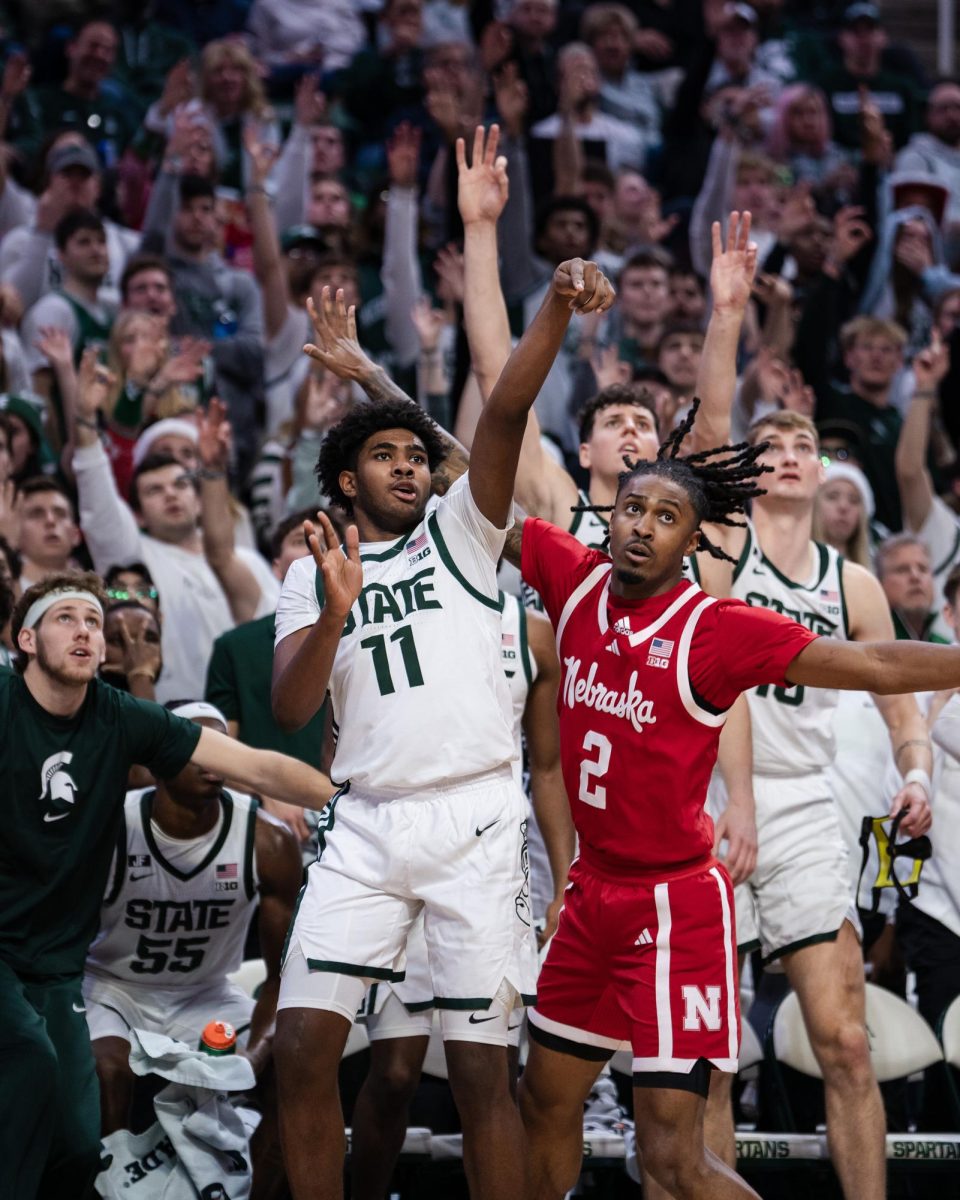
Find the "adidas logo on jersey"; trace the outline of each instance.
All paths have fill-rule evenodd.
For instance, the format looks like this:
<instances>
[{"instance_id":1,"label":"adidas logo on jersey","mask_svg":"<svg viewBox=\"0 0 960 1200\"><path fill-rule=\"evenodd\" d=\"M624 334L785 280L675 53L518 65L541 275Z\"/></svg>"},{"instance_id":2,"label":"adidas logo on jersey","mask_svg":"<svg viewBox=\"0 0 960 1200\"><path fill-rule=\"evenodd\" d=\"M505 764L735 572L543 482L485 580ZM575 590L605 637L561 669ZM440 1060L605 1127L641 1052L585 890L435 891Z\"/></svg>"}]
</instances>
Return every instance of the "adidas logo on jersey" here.
<instances>
[{"instance_id":1,"label":"adidas logo on jersey","mask_svg":"<svg viewBox=\"0 0 960 1200\"><path fill-rule=\"evenodd\" d=\"M607 651L616 655L620 656L621 652L618 643L615 641L606 646Z\"/></svg>"},{"instance_id":2,"label":"adidas logo on jersey","mask_svg":"<svg viewBox=\"0 0 960 1200\"><path fill-rule=\"evenodd\" d=\"M624 617L619 619L615 622L613 627L615 631L620 634L631 634L630 620L629 617Z\"/></svg>"},{"instance_id":3,"label":"adidas logo on jersey","mask_svg":"<svg viewBox=\"0 0 960 1200\"><path fill-rule=\"evenodd\" d=\"M638 946L652 943L653 939L648 929L644 928L637 938L634 944Z\"/></svg>"}]
</instances>

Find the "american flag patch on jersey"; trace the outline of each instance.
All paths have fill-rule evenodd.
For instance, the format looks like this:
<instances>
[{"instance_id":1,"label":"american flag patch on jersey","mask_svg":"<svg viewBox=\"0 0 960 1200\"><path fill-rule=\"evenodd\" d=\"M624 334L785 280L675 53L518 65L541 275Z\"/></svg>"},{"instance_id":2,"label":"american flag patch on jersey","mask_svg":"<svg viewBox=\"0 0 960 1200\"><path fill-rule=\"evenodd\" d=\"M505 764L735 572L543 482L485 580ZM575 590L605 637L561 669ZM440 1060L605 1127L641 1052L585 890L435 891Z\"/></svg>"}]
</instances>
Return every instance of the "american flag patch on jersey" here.
<instances>
[{"instance_id":1,"label":"american flag patch on jersey","mask_svg":"<svg viewBox=\"0 0 960 1200\"><path fill-rule=\"evenodd\" d=\"M838 604L840 600L839 594L837 590L822 588L819 593L821 599L828 603Z\"/></svg>"},{"instance_id":2,"label":"american flag patch on jersey","mask_svg":"<svg viewBox=\"0 0 960 1200\"><path fill-rule=\"evenodd\" d=\"M405 550L407 554L413 554L417 553L427 545L427 535L424 531L420 536L412 540L406 544Z\"/></svg>"},{"instance_id":3,"label":"american flag patch on jersey","mask_svg":"<svg viewBox=\"0 0 960 1200\"><path fill-rule=\"evenodd\" d=\"M217 864L215 870L215 875L216 879L236 879L238 876L238 864L234 861L233 863Z\"/></svg>"},{"instance_id":4,"label":"american flag patch on jersey","mask_svg":"<svg viewBox=\"0 0 960 1200\"><path fill-rule=\"evenodd\" d=\"M516 642L515 635L507 633L502 633L501 638L502 646L506 648L510 648L514 646Z\"/></svg>"},{"instance_id":5,"label":"american flag patch on jersey","mask_svg":"<svg viewBox=\"0 0 960 1200\"><path fill-rule=\"evenodd\" d=\"M663 658L669 658L672 654L675 645L674 641L658 638L653 638L650 644L650 654Z\"/></svg>"}]
</instances>

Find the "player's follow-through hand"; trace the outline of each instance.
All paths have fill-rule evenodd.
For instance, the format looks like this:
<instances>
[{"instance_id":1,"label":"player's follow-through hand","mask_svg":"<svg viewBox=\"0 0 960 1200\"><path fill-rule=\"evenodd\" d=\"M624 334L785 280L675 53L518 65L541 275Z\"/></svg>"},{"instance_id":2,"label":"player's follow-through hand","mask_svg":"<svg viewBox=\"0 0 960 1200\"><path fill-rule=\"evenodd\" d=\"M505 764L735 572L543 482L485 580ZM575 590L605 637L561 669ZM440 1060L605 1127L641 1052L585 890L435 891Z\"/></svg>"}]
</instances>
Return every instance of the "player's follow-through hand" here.
<instances>
[{"instance_id":1,"label":"player's follow-through hand","mask_svg":"<svg viewBox=\"0 0 960 1200\"><path fill-rule=\"evenodd\" d=\"M570 309L581 314L596 312L601 313L611 308L616 298L616 291L595 262L575 258L561 263L556 269L553 279L553 289L559 296L570 297Z\"/></svg>"},{"instance_id":2,"label":"player's follow-through hand","mask_svg":"<svg viewBox=\"0 0 960 1200\"><path fill-rule=\"evenodd\" d=\"M324 610L333 616L345 621L362 588L363 580L363 570L360 560L358 531L355 525L348 526L345 538L346 554L342 551L337 533L328 516L319 510L317 516L323 541L312 521L306 520L303 527L306 543L322 575L324 590Z\"/></svg>"}]
</instances>

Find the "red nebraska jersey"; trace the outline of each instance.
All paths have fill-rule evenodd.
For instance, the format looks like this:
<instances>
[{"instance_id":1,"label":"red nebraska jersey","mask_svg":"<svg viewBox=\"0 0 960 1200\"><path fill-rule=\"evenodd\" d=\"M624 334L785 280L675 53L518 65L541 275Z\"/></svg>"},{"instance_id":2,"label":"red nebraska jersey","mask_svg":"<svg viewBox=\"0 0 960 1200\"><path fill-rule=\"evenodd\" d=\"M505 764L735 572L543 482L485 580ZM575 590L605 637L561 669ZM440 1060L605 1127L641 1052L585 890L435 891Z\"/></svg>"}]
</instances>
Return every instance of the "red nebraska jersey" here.
<instances>
[{"instance_id":1,"label":"red nebraska jersey","mask_svg":"<svg viewBox=\"0 0 960 1200\"><path fill-rule=\"evenodd\" d=\"M817 635L771 610L752 608L736 600L715 600L686 579L665 594L642 600L628 600L611 594L611 559L542 519L527 519L523 529L522 575L541 595L556 632L561 671L558 705L563 773L585 868L614 878L642 871L670 872L707 858L713 850L714 826L703 805L727 711L741 692L764 682L784 686L787 666Z\"/></svg>"}]
</instances>

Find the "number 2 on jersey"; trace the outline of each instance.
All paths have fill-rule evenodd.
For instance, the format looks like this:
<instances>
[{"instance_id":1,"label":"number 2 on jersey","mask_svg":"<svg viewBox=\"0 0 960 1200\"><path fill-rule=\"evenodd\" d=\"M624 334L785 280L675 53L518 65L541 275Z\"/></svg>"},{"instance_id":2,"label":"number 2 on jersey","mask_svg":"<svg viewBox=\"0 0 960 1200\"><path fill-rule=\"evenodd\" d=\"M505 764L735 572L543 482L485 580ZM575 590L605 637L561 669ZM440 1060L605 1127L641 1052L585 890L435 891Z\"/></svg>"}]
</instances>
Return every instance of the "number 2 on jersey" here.
<instances>
[{"instance_id":1,"label":"number 2 on jersey","mask_svg":"<svg viewBox=\"0 0 960 1200\"><path fill-rule=\"evenodd\" d=\"M606 809L606 788L597 782L591 791L591 781L598 781L606 775L610 765L612 746L607 736L589 730L584 738L582 749L586 752L597 752L596 758L586 758L581 761L580 772L579 799L590 806L600 809Z\"/></svg>"},{"instance_id":2,"label":"number 2 on jersey","mask_svg":"<svg viewBox=\"0 0 960 1200\"><path fill-rule=\"evenodd\" d=\"M422 686L424 681L415 644L413 630L410 626L400 626L387 638L382 634L366 638L359 643L362 649L369 649L372 654L377 683L382 696L393 694L396 690L391 671L387 641L399 643L403 666L409 688Z\"/></svg>"}]
</instances>

